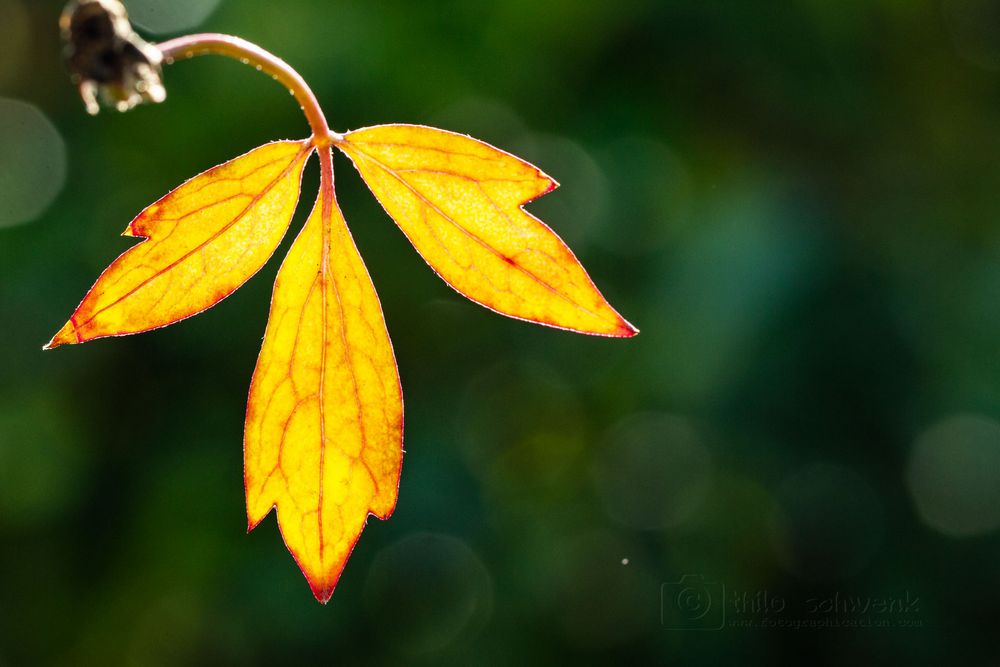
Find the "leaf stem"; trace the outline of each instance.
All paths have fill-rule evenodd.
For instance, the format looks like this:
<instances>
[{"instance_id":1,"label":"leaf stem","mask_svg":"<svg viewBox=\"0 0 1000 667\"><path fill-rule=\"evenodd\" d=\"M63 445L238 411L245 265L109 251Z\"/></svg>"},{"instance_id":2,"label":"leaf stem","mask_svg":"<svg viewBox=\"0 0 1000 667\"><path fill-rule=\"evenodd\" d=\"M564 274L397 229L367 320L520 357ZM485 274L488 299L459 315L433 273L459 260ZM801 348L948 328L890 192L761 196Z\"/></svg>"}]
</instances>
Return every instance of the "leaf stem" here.
<instances>
[{"instance_id":1,"label":"leaf stem","mask_svg":"<svg viewBox=\"0 0 1000 667\"><path fill-rule=\"evenodd\" d=\"M205 33L179 37L155 45L163 54L165 65L180 59L209 54L225 56L253 66L260 71L266 73L283 85L293 94L304 112L312 132L311 142L321 152L339 135L331 134L329 126L315 96L305 81L294 69L281 59L249 41L237 37L214 33Z\"/></svg>"}]
</instances>

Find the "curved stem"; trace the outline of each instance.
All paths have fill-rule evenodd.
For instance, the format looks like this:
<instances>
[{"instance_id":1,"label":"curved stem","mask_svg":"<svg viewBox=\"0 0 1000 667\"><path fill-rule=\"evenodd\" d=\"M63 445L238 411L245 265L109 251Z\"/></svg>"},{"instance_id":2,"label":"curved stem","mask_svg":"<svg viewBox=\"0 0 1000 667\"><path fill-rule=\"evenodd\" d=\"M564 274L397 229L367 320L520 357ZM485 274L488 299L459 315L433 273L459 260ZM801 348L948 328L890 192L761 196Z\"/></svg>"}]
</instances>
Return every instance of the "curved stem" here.
<instances>
[{"instance_id":1,"label":"curved stem","mask_svg":"<svg viewBox=\"0 0 1000 667\"><path fill-rule=\"evenodd\" d=\"M166 41L156 45L163 55L165 63L171 63L178 59L210 54L225 56L253 66L270 75L289 90L295 97L305 114L313 135L311 141L321 151L331 143L331 132L324 115L313 93L302 77L284 61L251 42L237 37L212 33L204 33L185 36Z\"/></svg>"}]
</instances>

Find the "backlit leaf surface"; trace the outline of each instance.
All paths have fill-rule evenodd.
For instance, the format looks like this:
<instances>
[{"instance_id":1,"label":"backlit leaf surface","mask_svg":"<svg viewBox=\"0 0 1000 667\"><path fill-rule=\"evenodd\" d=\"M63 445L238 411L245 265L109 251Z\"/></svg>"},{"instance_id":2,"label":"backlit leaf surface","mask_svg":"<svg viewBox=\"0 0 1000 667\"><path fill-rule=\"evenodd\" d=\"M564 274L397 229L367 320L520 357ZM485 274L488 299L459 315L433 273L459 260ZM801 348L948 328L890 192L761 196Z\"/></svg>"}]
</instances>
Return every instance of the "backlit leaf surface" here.
<instances>
[{"instance_id":1,"label":"backlit leaf surface","mask_svg":"<svg viewBox=\"0 0 1000 667\"><path fill-rule=\"evenodd\" d=\"M609 305L565 243L544 224L521 208L524 204L554 189L558 184L531 164L482 142L463 135L416 125L383 125L351 131L335 142L352 160L365 182L422 256L445 281L463 295L501 314L578 332L621 337L631 336L638 332Z\"/></svg>"},{"instance_id":2,"label":"backlit leaf surface","mask_svg":"<svg viewBox=\"0 0 1000 667\"><path fill-rule=\"evenodd\" d=\"M282 265L275 284L268 326L251 387L245 433L245 477L249 525L252 530L276 505L280 529L287 546L307 578L318 601L327 602L370 512L383 519L390 515L396 502L402 453L402 399L396 365L377 296L337 204L330 181L325 181L315 208ZM330 153L320 158L323 170L329 169Z\"/></svg>"},{"instance_id":3,"label":"backlit leaf surface","mask_svg":"<svg viewBox=\"0 0 1000 667\"><path fill-rule=\"evenodd\" d=\"M135 333L167 325L207 309L233 292L261 268L276 248L287 229L298 200L302 169L312 147L304 142L283 141L267 144L191 179L143 211L122 235L147 238L118 257L104 272L63 327L46 347L82 342L106 336Z\"/></svg>"}]
</instances>

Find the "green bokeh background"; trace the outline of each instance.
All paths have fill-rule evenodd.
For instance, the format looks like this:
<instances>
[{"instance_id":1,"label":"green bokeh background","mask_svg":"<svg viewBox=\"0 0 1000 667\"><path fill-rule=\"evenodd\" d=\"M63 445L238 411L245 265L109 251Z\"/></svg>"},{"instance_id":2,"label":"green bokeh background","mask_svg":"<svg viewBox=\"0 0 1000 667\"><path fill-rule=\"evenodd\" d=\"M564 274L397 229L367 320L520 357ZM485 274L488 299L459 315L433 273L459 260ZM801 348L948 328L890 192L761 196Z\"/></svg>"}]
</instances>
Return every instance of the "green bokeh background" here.
<instances>
[{"instance_id":1,"label":"green bokeh background","mask_svg":"<svg viewBox=\"0 0 1000 667\"><path fill-rule=\"evenodd\" d=\"M371 519L328 606L317 606L270 518L245 535L241 443L246 394L264 328L277 257L243 289L204 315L152 333L41 352L101 270L130 244L117 236L135 213L186 178L271 139L303 137L308 129L289 96L250 68L212 57L172 65L166 72L166 104L88 118L62 68L56 23L61 2L0 0L0 96L31 102L49 118L65 141L67 180L50 208L30 223L0 229L0 664L449 664L818 662L822 664L988 662L995 658L1000 585L1000 224L1000 9L992 0L903 1L593 0L404 2L225 0L200 28L243 36L284 57L310 82L336 129L409 121L470 133L538 164L563 186L529 207L569 242L606 295L643 333L627 342L578 336L504 319L462 299L430 272L341 157L336 164L340 201L381 297L406 396L406 452L397 511L387 523ZM810 613L810 600L915 599L907 611ZM704 577L683 584L713 599L700 620L677 606L684 574ZM301 224L318 179L313 163L295 224ZM794 630L767 623L824 620L826 627Z\"/></svg>"}]
</instances>

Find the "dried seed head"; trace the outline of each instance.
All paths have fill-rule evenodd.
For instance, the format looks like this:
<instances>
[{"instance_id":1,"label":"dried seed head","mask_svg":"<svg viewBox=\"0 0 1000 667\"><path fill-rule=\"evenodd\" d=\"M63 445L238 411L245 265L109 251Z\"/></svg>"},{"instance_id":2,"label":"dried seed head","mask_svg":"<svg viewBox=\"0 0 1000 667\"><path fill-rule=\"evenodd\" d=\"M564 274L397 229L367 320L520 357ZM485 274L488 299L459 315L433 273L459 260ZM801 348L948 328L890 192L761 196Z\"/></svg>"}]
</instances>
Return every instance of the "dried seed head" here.
<instances>
[{"instance_id":1,"label":"dried seed head","mask_svg":"<svg viewBox=\"0 0 1000 667\"><path fill-rule=\"evenodd\" d=\"M64 10L60 20L60 27L65 45L65 58L88 112L95 115L99 111L98 96L104 103L122 111L126 111L143 102L162 102L167 95L161 79L162 53L137 35L132 28L125 8L119 0L72 0Z\"/></svg>"}]
</instances>

